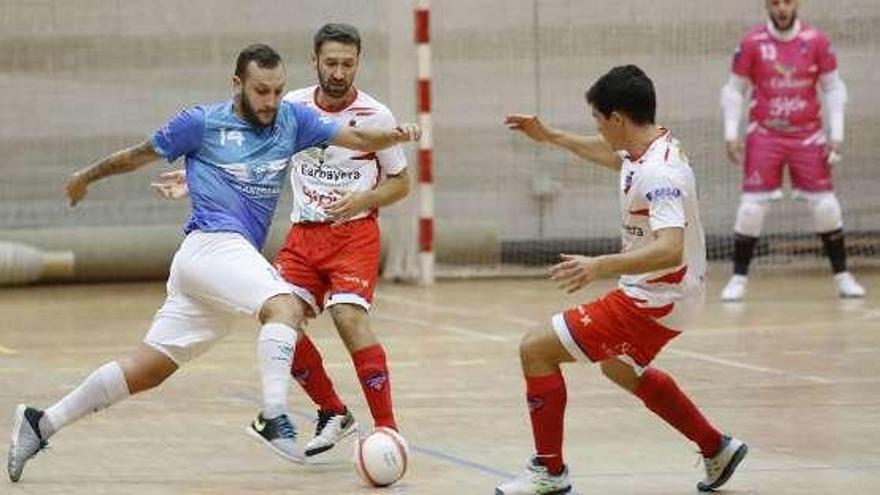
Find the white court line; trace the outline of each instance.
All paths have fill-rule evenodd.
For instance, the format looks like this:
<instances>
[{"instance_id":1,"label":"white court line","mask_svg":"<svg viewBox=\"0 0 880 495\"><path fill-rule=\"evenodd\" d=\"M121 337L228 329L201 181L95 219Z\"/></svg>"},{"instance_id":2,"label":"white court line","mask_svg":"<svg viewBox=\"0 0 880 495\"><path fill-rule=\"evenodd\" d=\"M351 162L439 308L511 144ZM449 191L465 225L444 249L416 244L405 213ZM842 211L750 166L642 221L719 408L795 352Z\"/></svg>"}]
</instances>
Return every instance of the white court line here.
<instances>
[{"instance_id":1,"label":"white court line","mask_svg":"<svg viewBox=\"0 0 880 495\"><path fill-rule=\"evenodd\" d=\"M488 364L488 361L484 359L474 359L470 360L452 360L447 363L450 366L480 366Z\"/></svg>"},{"instance_id":2,"label":"white court line","mask_svg":"<svg viewBox=\"0 0 880 495\"><path fill-rule=\"evenodd\" d=\"M415 361L395 361L391 360L389 363L389 368L413 368L422 366L422 363ZM349 362L325 362L325 368L339 369L346 368L352 368L352 364Z\"/></svg>"},{"instance_id":3,"label":"white court line","mask_svg":"<svg viewBox=\"0 0 880 495\"><path fill-rule=\"evenodd\" d=\"M728 359L714 357L694 352L678 349L664 349L664 354L671 354L720 365L741 369L798 379L821 384L832 384L837 382L833 380L818 376L795 373L779 369L748 364ZM512 338L499 336L464 328L447 325L437 325L435 328L478 338L501 342L507 342L513 340ZM410 318L403 318L382 316L392 321L396 319L405 320L417 324L429 325L428 321ZM418 306L427 306L422 304L413 302L402 298L392 298L396 302ZM441 306L429 306L433 308L452 313L448 308ZM538 324L533 320L517 319L531 325ZM767 325L760 328L771 328L775 326ZM710 330L702 326L701 330Z\"/></svg>"},{"instance_id":4,"label":"white court line","mask_svg":"<svg viewBox=\"0 0 880 495\"><path fill-rule=\"evenodd\" d=\"M7 355L17 355L18 353L16 350L9 348L0 345L0 354Z\"/></svg>"},{"instance_id":5,"label":"white court line","mask_svg":"<svg viewBox=\"0 0 880 495\"><path fill-rule=\"evenodd\" d=\"M434 324L425 320L416 318L381 315L376 314L373 318L378 319L382 319L395 322L434 328L448 332L478 339L499 342L507 342L512 340L512 338L506 337L462 327L445 324Z\"/></svg>"},{"instance_id":6,"label":"white court line","mask_svg":"<svg viewBox=\"0 0 880 495\"><path fill-rule=\"evenodd\" d=\"M505 337L483 332L473 330L461 327L443 324L444 325L439 325L435 328L449 332L471 337L498 342L508 342L514 340L513 338Z\"/></svg>"},{"instance_id":7,"label":"white court line","mask_svg":"<svg viewBox=\"0 0 880 495\"><path fill-rule=\"evenodd\" d=\"M814 383L827 384L835 383L836 381L817 376L793 373L778 369L760 366L752 365L731 360L713 357L698 353L679 349L664 349L664 353L672 354L721 365L729 366L735 368L771 374L780 375L806 380Z\"/></svg>"},{"instance_id":8,"label":"white court line","mask_svg":"<svg viewBox=\"0 0 880 495\"><path fill-rule=\"evenodd\" d=\"M492 313L490 309L483 311L476 311L428 304L404 298L384 295L377 295L376 298L398 304L423 309L429 309L440 312L469 317L490 318L507 322L523 326L532 326L536 324L533 320L511 316Z\"/></svg>"}]
</instances>

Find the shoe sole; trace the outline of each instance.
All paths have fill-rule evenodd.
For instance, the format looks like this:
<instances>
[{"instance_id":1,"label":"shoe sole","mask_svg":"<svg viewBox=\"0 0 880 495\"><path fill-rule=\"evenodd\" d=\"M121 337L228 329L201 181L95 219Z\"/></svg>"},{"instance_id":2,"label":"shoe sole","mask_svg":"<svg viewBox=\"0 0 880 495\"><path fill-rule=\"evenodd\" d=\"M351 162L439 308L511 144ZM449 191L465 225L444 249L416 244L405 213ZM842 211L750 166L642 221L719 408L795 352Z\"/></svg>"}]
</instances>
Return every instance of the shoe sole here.
<instances>
[{"instance_id":1,"label":"shoe sole","mask_svg":"<svg viewBox=\"0 0 880 495\"><path fill-rule=\"evenodd\" d=\"M569 486L562 489L551 492L547 492L541 495L562 495L572 493L572 485ZM498 488L495 489L495 495L507 495Z\"/></svg>"},{"instance_id":2,"label":"shoe sole","mask_svg":"<svg viewBox=\"0 0 880 495\"><path fill-rule=\"evenodd\" d=\"M13 473L12 463L13 453L17 448L16 445L24 419L24 414L27 407L23 404L19 404L14 412L13 425L10 441L7 463L7 469L10 481L13 482L19 482L23 469L17 473Z\"/></svg>"},{"instance_id":3,"label":"shoe sole","mask_svg":"<svg viewBox=\"0 0 880 495\"><path fill-rule=\"evenodd\" d=\"M280 457L293 463L302 465L306 463L306 457L299 457L290 455L274 446L250 426L247 426L245 429L248 434L270 449Z\"/></svg>"},{"instance_id":4,"label":"shoe sole","mask_svg":"<svg viewBox=\"0 0 880 495\"><path fill-rule=\"evenodd\" d=\"M330 450L340 441L357 432L359 428L359 424L355 421L352 426L344 432L337 440L337 441L329 445L318 447L311 449L307 449L305 452L306 457L312 457Z\"/></svg>"},{"instance_id":5,"label":"shoe sole","mask_svg":"<svg viewBox=\"0 0 880 495\"><path fill-rule=\"evenodd\" d=\"M698 491L703 492L709 492L721 487L728 481L733 474L740 463L744 458L748 451L748 446L744 442L737 450L724 470L721 475L716 481L709 485L705 485L701 481L697 486Z\"/></svg>"},{"instance_id":6,"label":"shoe sole","mask_svg":"<svg viewBox=\"0 0 880 495\"><path fill-rule=\"evenodd\" d=\"M842 293L838 293L840 299L861 299L865 297L865 294L846 294Z\"/></svg>"}]
</instances>

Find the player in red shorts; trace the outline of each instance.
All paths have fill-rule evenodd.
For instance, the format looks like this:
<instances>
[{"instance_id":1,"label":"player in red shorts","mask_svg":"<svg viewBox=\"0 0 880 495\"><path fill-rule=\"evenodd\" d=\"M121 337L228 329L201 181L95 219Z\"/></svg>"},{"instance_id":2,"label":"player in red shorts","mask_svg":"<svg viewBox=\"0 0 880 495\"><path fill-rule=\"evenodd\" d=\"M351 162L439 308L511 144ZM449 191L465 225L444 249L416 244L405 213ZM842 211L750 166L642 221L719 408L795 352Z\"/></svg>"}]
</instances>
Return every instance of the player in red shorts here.
<instances>
[{"instance_id":1,"label":"player in red shorts","mask_svg":"<svg viewBox=\"0 0 880 495\"><path fill-rule=\"evenodd\" d=\"M798 0L765 0L770 20L752 29L744 36L734 57L731 77L721 93L727 151L730 159L737 164L743 161L743 145L737 134L744 97L750 87L752 91L744 157L743 191L735 222L734 274L721 293L723 301L740 301L745 295L748 269L771 201L781 197L783 167L787 165L795 197L804 200L811 209L815 228L829 257L839 295L843 297L864 297L865 290L847 270L841 207L833 191L831 164L840 160L844 131L844 108L847 97L846 88L838 73L836 56L825 33L797 19ZM823 93L829 124L830 142L823 131L817 88Z\"/></svg>"},{"instance_id":2,"label":"player in red shorts","mask_svg":"<svg viewBox=\"0 0 880 495\"><path fill-rule=\"evenodd\" d=\"M622 214L622 252L594 257L562 254L562 262L551 268L552 278L570 293L599 278L619 276L619 288L598 299L554 315L550 327L530 332L522 340L520 352L536 452L521 476L497 486L496 495L541 495L569 493L572 489L563 455L563 426L567 392L559 364L576 361L599 363L605 376L640 399L646 407L699 446L705 462L706 478L698 483L698 490L709 491L724 485L746 454L747 446L739 440L723 434L708 421L668 374L649 365L659 351L684 329L702 305L705 291L706 260L704 235L699 219L695 178L680 143L667 130L654 124L656 104L653 83L638 66L618 66L599 79L585 94L601 136L579 136L543 125L536 116L510 115L506 124L536 141L556 145L604 167L619 171Z\"/></svg>"},{"instance_id":3,"label":"player in red shorts","mask_svg":"<svg viewBox=\"0 0 880 495\"><path fill-rule=\"evenodd\" d=\"M376 153L352 153L340 147L331 146L306 150L294 156L291 171L294 205L291 217L293 225L275 263L283 277L291 283L307 315L316 315L326 309L330 314L340 335L350 354L375 424L398 430L392 406L390 377L383 348L370 326L369 313L378 276L380 253L380 237L377 219L378 209L404 198L409 190L406 158L401 148L395 147ZM312 107L325 117L352 127L373 126L380 122L393 128L398 124L388 108L377 100L354 86L361 52L361 38L356 28L347 24L326 24L314 36L314 58L319 84L290 92L284 99ZM312 456L331 449L338 440L354 432L357 426L350 412L338 396L324 368L320 352L304 334L297 342L291 374L319 407L316 435L306 446L306 455Z\"/></svg>"}]
</instances>

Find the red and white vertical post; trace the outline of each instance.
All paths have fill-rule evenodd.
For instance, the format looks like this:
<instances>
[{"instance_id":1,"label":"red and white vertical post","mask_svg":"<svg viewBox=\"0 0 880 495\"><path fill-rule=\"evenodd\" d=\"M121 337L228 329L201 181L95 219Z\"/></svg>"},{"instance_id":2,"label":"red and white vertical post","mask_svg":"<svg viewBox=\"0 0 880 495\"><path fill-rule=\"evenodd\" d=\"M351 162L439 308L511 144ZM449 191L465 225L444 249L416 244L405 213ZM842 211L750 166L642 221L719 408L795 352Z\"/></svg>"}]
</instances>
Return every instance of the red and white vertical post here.
<instances>
[{"instance_id":1,"label":"red and white vertical post","mask_svg":"<svg viewBox=\"0 0 880 495\"><path fill-rule=\"evenodd\" d=\"M422 132L418 153L420 210L419 215L420 283L425 285L434 283L434 266L435 262L434 247L434 211L432 149L431 92L431 75L430 24L429 20L430 0L418 0L415 15L415 41L417 45L418 61L417 101L418 117Z\"/></svg>"}]
</instances>

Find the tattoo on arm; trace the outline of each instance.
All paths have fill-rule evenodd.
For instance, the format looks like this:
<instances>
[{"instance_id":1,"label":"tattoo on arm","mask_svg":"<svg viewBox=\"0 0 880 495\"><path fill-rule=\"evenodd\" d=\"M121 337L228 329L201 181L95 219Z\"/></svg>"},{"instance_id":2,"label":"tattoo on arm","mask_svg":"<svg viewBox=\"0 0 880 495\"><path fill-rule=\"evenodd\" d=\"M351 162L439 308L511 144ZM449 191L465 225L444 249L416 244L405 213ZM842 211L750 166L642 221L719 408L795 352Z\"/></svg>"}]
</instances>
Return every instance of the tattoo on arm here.
<instances>
[{"instance_id":1,"label":"tattoo on arm","mask_svg":"<svg viewBox=\"0 0 880 495\"><path fill-rule=\"evenodd\" d=\"M137 145L114 153L100 161L93 164L79 172L87 181L91 183L109 176L133 171L141 167L146 164L161 158L159 154L155 152L151 141L148 139Z\"/></svg>"}]
</instances>

